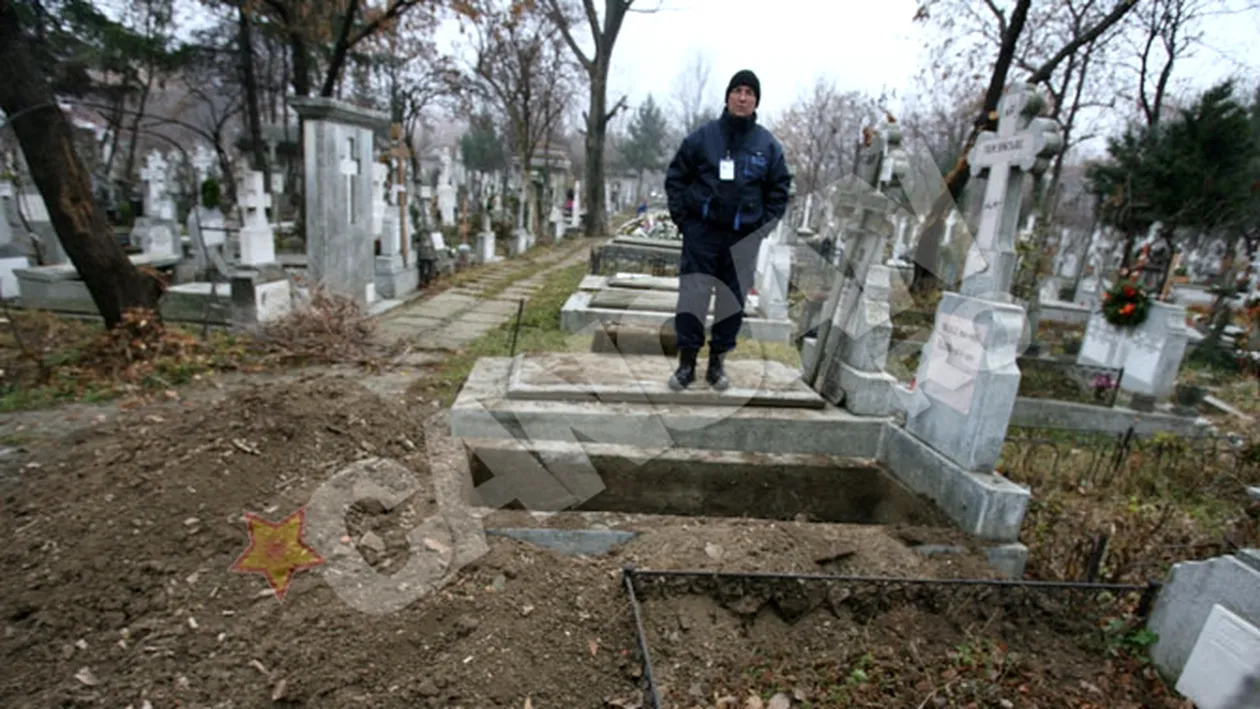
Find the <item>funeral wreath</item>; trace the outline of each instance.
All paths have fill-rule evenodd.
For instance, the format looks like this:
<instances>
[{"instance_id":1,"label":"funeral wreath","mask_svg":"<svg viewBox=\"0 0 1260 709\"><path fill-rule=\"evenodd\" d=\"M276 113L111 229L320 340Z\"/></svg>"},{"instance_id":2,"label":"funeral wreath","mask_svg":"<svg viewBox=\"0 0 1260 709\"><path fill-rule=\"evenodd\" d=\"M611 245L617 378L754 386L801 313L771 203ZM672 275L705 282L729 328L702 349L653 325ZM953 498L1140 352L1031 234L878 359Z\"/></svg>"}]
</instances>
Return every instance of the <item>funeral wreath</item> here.
<instances>
[{"instance_id":1,"label":"funeral wreath","mask_svg":"<svg viewBox=\"0 0 1260 709\"><path fill-rule=\"evenodd\" d=\"M1109 323L1118 327L1135 327L1140 325L1147 319L1149 308L1149 296L1141 284L1131 279L1118 280L1103 296L1102 304L1104 316Z\"/></svg>"}]
</instances>

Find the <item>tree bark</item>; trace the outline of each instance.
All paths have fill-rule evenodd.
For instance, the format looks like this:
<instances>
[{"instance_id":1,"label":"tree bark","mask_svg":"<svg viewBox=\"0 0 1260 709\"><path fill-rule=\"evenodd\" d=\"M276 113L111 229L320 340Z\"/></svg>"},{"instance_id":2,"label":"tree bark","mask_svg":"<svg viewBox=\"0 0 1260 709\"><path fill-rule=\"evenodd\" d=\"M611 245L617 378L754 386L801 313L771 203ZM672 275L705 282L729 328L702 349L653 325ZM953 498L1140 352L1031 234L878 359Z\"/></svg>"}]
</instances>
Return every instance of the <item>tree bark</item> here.
<instances>
[{"instance_id":1,"label":"tree bark","mask_svg":"<svg viewBox=\"0 0 1260 709\"><path fill-rule=\"evenodd\" d=\"M93 201L89 174L75 150L71 125L57 104L43 67L35 60L33 51L22 31L18 15L10 0L0 0L0 70L9 78L0 84L0 107L8 117L27 162L33 180L45 202L58 237L70 261L77 269L107 326L112 327L121 323L124 310L143 307L156 312L162 288L156 279L138 270L130 261L115 238L104 213Z\"/></svg>"},{"instance_id":2,"label":"tree bark","mask_svg":"<svg viewBox=\"0 0 1260 709\"><path fill-rule=\"evenodd\" d=\"M252 154L256 168L262 172L264 181L264 191L271 193L271 175L267 158L267 151L263 145L258 86L254 61L252 21L243 7L238 9L238 48L241 71L241 76L245 97L247 121L251 142Z\"/></svg>"},{"instance_id":3,"label":"tree bark","mask_svg":"<svg viewBox=\"0 0 1260 709\"><path fill-rule=\"evenodd\" d=\"M1031 0L1019 0L1011 14L985 96L983 110L973 126L954 167L945 178L946 190L937 198L923 226L916 251L913 283L912 288L917 294L937 289L941 283L935 273L939 259L940 242L949 210L961 196L970 176L967 156L982 131L995 128L997 106L1005 87L1015 48L1026 21ZM1095 40L1122 19L1125 14L1133 8L1138 0L1119 0L1111 12L1094 26L1071 40L1050 59L1024 80L1032 85L1047 82L1061 63L1081 47Z\"/></svg>"}]
</instances>

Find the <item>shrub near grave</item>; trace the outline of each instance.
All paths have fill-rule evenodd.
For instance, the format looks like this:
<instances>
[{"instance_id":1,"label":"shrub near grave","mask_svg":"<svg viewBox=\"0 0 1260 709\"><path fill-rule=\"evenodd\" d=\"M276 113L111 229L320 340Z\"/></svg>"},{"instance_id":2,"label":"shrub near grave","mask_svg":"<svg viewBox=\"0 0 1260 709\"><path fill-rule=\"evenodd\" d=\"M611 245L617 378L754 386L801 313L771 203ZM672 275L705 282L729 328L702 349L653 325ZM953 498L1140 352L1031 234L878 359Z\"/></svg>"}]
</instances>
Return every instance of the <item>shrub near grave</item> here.
<instances>
[{"instance_id":1,"label":"shrub near grave","mask_svg":"<svg viewBox=\"0 0 1260 709\"><path fill-rule=\"evenodd\" d=\"M1050 581L1096 580L1105 582L1139 584L1164 577L1172 564L1184 560L1205 559L1229 552L1234 548L1260 545L1260 504L1247 497L1244 487L1260 483L1260 456L1252 456L1260 447L1213 438L1188 439L1162 433L1143 438L1089 437L1062 431L1011 429L999 469L1007 477L1034 490L1020 540L1030 548L1028 577Z\"/></svg>"}]
</instances>

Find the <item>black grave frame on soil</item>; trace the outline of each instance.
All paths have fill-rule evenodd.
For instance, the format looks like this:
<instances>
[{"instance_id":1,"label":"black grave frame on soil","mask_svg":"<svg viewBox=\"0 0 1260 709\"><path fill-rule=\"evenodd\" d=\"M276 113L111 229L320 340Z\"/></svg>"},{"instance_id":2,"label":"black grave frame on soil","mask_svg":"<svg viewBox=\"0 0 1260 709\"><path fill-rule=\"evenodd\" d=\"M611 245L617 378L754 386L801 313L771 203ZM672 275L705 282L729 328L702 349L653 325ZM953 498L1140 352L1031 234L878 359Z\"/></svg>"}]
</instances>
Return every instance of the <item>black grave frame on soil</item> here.
<instances>
[{"instance_id":1,"label":"black grave frame on soil","mask_svg":"<svg viewBox=\"0 0 1260 709\"><path fill-rule=\"evenodd\" d=\"M837 592L853 620L859 624L907 603L935 613L965 606L1021 612L1014 617L1047 619L1064 631L1098 631L1104 619L1127 618L1133 623L1143 623L1149 614L1161 584L1153 582L1143 585L1001 580L873 577L820 574L691 570L648 570L625 566L622 572L623 585L633 616L638 654L642 667L642 691L650 709L663 709L646 626L642 600L650 597L665 598L691 594L706 595L719 600L753 596L774 599L800 594L808 586L824 586L828 597ZM783 618L790 623L803 614Z\"/></svg>"}]
</instances>

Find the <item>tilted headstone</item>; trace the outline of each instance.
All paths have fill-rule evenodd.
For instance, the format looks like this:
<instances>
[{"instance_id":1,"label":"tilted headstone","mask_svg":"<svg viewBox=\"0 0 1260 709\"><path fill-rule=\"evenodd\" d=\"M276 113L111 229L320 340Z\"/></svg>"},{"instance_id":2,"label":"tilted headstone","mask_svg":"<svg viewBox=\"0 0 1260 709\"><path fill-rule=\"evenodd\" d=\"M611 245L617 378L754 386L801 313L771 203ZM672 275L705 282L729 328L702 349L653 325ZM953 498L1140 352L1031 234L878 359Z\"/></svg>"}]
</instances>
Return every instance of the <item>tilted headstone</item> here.
<instances>
[{"instance_id":1,"label":"tilted headstone","mask_svg":"<svg viewBox=\"0 0 1260 709\"><path fill-rule=\"evenodd\" d=\"M826 399L859 415L890 415L897 408L891 389L896 380L884 371L892 330L890 315L891 273L883 263L887 242L893 231L891 216L896 208L895 203L858 178L853 178L837 192L834 202L838 220L844 231L839 237L843 242L842 266L823 309L815 346L804 360L804 379Z\"/></svg>"}]
</instances>

